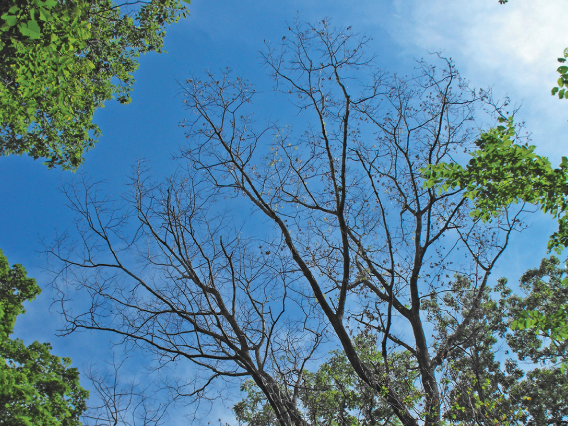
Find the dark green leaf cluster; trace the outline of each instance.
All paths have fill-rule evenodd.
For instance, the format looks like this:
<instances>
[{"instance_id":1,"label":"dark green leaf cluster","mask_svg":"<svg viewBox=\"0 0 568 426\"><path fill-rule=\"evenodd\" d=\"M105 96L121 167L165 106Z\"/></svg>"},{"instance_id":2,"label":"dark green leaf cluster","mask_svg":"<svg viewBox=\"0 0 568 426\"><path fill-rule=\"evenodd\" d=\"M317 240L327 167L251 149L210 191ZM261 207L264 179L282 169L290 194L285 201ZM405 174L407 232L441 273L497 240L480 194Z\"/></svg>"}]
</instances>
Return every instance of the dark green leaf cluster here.
<instances>
[{"instance_id":1,"label":"dark green leaf cluster","mask_svg":"<svg viewBox=\"0 0 568 426\"><path fill-rule=\"evenodd\" d=\"M537 426L544 425L564 425L568 423L568 403L566 395L568 395L568 375L564 374L557 368L537 368L528 372L525 379L517 383L510 391L516 398L520 402L523 409L522 413L519 417L519 423L523 425Z\"/></svg>"},{"instance_id":2,"label":"dark green leaf cluster","mask_svg":"<svg viewBox=\"0 0 568 426\"><path fill-rule=\"evenodd\" d=\"M507 316L506 299L511 293L509 289L501 287L502 294L498 302L493 299L491 288L485 287L479 303L475 302L476 289L472 281L463 276L456 275L450 284L448 291L439 296L433 293L421 308L427 312L428 320L433 323L440 342L454 342L450 345L436 348L445 361L440 370L445 388L445 403L444 419L451 424L468 425L478 424L497 425L510 425L515 423L519 415L518 401L502 390L512 387L524 375L512 360L507 360L505 370L495 358L496 346L505 335L508 323ZM459 332L462 323L467 325ZM451 339L459 333L461 337Z\"/></svg>"},{"instance_id":3,"label":"dark green leaf cluster","mask_svg":"<svg viewBox=\"0 0 568 426\"><path fill-rule=\"evenodd\" d=\"M240 389L246 396L243 400L234 405L233 410L238 421L251 426L278 426L277 419L273 409L267 402L264 394L253 381L249 379L243 382Z\"/></svg>"},{"instance_id":4,"label":"dark green leaf cluster","mask_svg":"<svg viewBox=\"0 0 568 426\"><path fill-rule=\"evenodd\" d=\"M19 264L10 268L7 260L0 249L0 425L13 426L80 426L80 415L86 408L87 391L79 386L79 371L75 368L70 368L71 360L50 354L51 344L35 342L26 347L21 339L10 339L17 315L24 313L23 302L32 300L41 292L34 279L26 277L25 269Z\"/></svg>"},{"instance_id":5,"label":"dark green leaf cluster","mask_svg":"<svg viewBox=\"0 0 568 426\"><path fill-rule=\"evenodd\" d=\"M559 321L557 312L565 312L568 305L568 287L567 270L555 256L543 260L538 268L529 270L521 277L520 286L524 295L511 295L506 301L512 330L507 336L507 343L522 361L529 359L536 364L546 365L546 368L537 368L529 372L524 380L515 384L511 391L521 402L525 412L521 418L524 424L534 425L553 424L566 424L568 420L568 375L565 370L568 342L566 336L568 326L565 315ZM539 319L538 323L532 324L526 321L537 315ZM558 368L558 362L563 364Z\"/></svg>"}]
</instances>

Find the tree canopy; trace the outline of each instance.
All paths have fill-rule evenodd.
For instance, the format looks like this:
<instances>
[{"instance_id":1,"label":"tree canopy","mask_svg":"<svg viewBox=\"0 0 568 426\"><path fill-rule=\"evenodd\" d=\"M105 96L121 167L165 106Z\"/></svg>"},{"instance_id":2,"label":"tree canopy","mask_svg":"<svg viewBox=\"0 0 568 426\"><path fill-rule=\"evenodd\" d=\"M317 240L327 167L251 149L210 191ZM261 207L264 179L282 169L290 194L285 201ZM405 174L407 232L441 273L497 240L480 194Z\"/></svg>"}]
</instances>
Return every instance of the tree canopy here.
<instances>
[{"instance_id":1,"label":"tree canopy","mask_svg":"<svg viewBox=\"0 0 568 426\"><path fill-rule=\"evenodd\" d=\"M186 10L178 0L157 0L118 4L110 0L5 0L0 7L0 155L27 154L35 158L45 158L48 166L74 170L81 164L84 152L93 147L100 134L100 129L92 120L96 108L104 106L105 101L115 98L122 103L128 103L134 82L133 73L138 66L137 58L143 53L162 50L166 25L186 15Z\"/></svg>"},{"instance_id":2,"label":"tree canopy","mask_svg":"<svg viewBox=\"0 0 568 426\"><path fill-rule=\"evenodd\" d=\"M80 416L85 409L88 392L79 385L79 371L70 367L71 359L51 355L51 344L34 342L27 347L21 339L11 339L16 318L20 314L24 313L23 303L34 299L41 292L34 279L26 277L25 269L19 264L10 268L7 260L0 249L0 425L13 426L80 426Z\"/></svg>"}]
</instances>

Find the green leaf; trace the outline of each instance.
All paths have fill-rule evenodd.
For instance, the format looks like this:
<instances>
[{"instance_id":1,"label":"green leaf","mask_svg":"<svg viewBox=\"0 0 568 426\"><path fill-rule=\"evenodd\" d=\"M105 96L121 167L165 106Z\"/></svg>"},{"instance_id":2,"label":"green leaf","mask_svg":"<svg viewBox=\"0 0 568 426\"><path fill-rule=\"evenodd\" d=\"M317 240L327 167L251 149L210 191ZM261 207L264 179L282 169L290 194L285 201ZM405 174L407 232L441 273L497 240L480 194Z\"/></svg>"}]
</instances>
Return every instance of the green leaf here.
<instances>
[{"instance_id":1,"label":"green leaf","mask_svg":"<svg viewBox=\"0 0 568 426\"><path fill-rule=\"evenodd\" d=\"M17 22L17 16L5 14L0 17L10 26L14 26Z\"/></svg>"},{"instance_id":2,"label":"green leaf","mask_svg":"<svg viewBox=\"0 0 568 426\"><path fill-rule=\"evenodd\" d=\"M27 36L31 39L36 39L40 38L41 34L41 31L39 26L35 20L33 21L31 20L27 22L27 26L24 24L20 25L20 31L22 35Z\"/></svg>"},{"instance_id":3,"label":"green leaf","mask_svg":"<svg viewBox=\"0 0 568 426\"><path fill-rule=\"evenodd\" d=\"M46 9L42 7L39 7L40 15L40 19L44 21L52 21L53 19L52 15Z\"/></svg>"}]
</instances>

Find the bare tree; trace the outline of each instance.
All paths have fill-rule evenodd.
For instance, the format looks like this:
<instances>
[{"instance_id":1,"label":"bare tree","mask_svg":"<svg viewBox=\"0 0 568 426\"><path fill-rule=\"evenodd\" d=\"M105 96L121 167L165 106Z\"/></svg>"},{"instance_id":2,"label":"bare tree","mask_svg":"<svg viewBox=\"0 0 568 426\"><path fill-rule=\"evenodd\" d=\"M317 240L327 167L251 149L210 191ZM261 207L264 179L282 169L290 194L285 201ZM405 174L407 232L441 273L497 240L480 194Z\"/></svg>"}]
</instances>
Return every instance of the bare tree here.
<instances>
[{"instance_id":1,"label":"bare tree","mask_svg":"<svg viewBox=\"0 0 568 426\"><path fill-rule=\"evenodd\" d=\"M114 356L110 365L111 371L100 372L94 365L90 366L86 373L86 377L90 382L94 391L90 396L90 401L96 400L98 405L90 405L83 415L83 425L88 426L159 426L165 424L167 409L170 403L158 401L150 384L143 385L135 380L125 380L120 373L126 359L118 362Z\"/></svg>"},{"instance_id":2,"label":"bare tree","mask_svg":"<svg viewBox=\"0 0 568 426\"><path fill-rule=\"evenodd\" d=\"M323 338L323 324L310 299L299 297L298 281L290 276L291 262L284 256L269 256L283 249L282 243L243 238L228 222L229 218L209 206L215 196L194 179L173 178L163 185L152 185L139 170L132 183L132 198L126 200L134 208L122 210L107 199L100 199L95 186L84 181L82 185L66 187L71 206L78 214L77 229L82 238L79 247L66 235L59 237L50 252L66 266L57 279L64 314L68 322L68 333L80 328L111 331L154 352L164 364L186 359L202 368L193 381L177 382L175 397L205 397L209 385L219 378L251 377L267 396L284 424L301 424L301 418L291 399L270 373L296 377ZM69 284L90 295L91 304L81 314L73 314L73 304L68 304ZM279 366L283 359L292 361L292 366ZM129 226L131 218L139 222L139 228ZM122 237L133 230L133 238Z\"/></svg>"},{"instance_id":3,"label":"bare tree","mask_svg":"<svg viewBox=\"0 0 568 426\"><path fill-rule=\"evenodd\" d=\"M101 197L94 186L66 188L72 206L78 213L79 244L73 244L70 234L60 237L49 252L65 266L56 280L70 331L80 328L108 330L154 351L164 362L187 359L210 373L207 377L195 378L190 391L180 391L180 395L201 396L215 379L251 377L266 396L281 425L308 425L296 397L303 371L327 335L339 343L358 376L385 399L403 425L439 425L443 406L440 378L447 355L470 339L491 271L519 223L522 206L515 211L507 210L491 224L470 218L471 207L459 190L444 192L424 188L421 170L471 149L479 129L474 120L476 109L492 105L486 93L471 90L449 61L439 57L440 69L420 61L413 77L404 79L378 70L368 53L369 39L354 37L350 30L334 30L324 20L316 26L296 24L277 50L269 45L263 57L275 81L275 90L289 95L305 120L297 129L276 123L261 125L252 116L255 91L245 80L225 74L189 79L183 87L186 107L196 115L184 124L190 142L182 154L187 166L164 184L154 184L142 167L135 174L124 210ZM390 358L402 350L409 351L416 360L422 399L413 402L395 390L389 368ZM357 327L376 334L384 361L379 366L362 360L353 341ZM435 297L452 290L457 279L472 283L471 309L464 311ZM456 328L436 333L428 319L424 298L436 301L436 311L458 312ZM67 284L90 294L91 306L77 315L69 308ZM237 226L243 214L250 219Z\"/></svg>"}]
</instances>

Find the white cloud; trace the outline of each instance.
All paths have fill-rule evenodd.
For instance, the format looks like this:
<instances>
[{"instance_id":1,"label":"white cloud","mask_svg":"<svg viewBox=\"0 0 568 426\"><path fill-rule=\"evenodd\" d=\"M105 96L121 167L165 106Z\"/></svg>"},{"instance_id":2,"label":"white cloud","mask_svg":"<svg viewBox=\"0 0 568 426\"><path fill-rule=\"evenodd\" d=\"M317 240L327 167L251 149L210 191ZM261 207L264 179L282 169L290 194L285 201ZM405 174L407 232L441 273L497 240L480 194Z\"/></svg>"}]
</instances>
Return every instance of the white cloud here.
<instances>
[{"instance_id":1,"label":"white cloud","mask_svg":"<svg viewBox=\"0 0 568 426\"><path fill-rule=\"evenodd\" d=\"M549 0L545 2L537 2L530 0L512 0L505 5L500 5L497 0L474 0L466 2L448 2L444 0L395 0L396 18L384 23L394 38L404 46L406 53L421 54L425 51L436 51L443 50L446 55L455 59L459 70L477 86L491 85L499 95L509 94L513 102L524 102L520 116L527 120L529 128L533 133L533 142L539 146L539 152L551 156L554 164L560 155L565 155L568 147L563 136L567 132L568 104L551 97L550 92L558 76L556 58L562 55L564 48L568 46L568 35L565 18L568 14L568 3L562 0Z\"/></svg>"}]
</instances>

